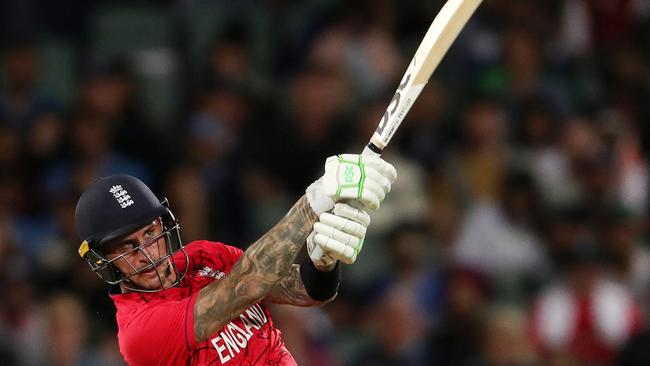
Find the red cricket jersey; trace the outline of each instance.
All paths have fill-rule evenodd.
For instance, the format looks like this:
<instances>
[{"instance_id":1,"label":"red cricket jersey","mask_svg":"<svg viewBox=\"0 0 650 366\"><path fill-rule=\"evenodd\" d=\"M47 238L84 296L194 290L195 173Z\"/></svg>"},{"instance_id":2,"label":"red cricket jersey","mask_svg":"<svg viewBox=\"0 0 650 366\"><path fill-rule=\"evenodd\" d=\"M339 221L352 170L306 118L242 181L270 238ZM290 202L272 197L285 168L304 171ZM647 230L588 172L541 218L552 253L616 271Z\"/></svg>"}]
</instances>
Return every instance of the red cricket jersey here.
<instances>
[{"instance_id":1,"label":"red cricket jersey","mask_svg":"<svg viewBox=\"0 0 650 366\"><path fill-rule=\"evenodd\" d=\"M200 289L207 285L224 277L243 253L240 249L220 243L205 241L195 241L184 247L189 259L188 271L180 286L153 293L143 293L135 292L111 295L117 309L118 337L120 351L128 365L262 365L296 365L295 361L284 345L280 331L274 327L269 311L262 303L255 304L214 334L207 340L199 344L195 340L193 326L193 308ZM185 268L185 257L181 251L172 256L181 274Z\"/></svg>"}]
</instances>

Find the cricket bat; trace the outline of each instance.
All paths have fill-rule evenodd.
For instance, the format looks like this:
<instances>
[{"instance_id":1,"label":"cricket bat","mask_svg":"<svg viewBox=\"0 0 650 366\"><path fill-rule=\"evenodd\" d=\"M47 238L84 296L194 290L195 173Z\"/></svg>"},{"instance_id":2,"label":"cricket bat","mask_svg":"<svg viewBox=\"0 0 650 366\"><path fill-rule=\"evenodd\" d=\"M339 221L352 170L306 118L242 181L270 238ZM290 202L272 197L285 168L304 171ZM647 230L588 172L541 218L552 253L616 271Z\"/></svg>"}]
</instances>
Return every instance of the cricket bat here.
<instances>
[{"instance_id":1,"label":"cricket bat","mask_svg":"<svg viewBox=\"0 0 650 366\"><path fill-rule=\"evenodd\" d=\"M407 69L376 130L361 155L380 155L391 139L422 90L448 50L461 31L480 4L483 0L448 0L433 21L418 48ZM319 259L322 255L322 248L317 246L312 253L311 258Z\"/></svg>"}]
</instances>

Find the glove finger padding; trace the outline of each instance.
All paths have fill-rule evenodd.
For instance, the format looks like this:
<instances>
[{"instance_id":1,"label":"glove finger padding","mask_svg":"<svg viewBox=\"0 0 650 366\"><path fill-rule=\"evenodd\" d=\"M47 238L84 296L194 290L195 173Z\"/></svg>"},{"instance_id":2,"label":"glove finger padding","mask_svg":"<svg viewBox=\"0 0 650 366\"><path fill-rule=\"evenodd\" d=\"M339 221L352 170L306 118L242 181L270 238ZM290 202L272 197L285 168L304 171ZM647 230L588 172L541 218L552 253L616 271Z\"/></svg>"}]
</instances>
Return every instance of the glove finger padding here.
<instances>
[{"instance_id":1,"label":"glove finger padding","mask_svg":"<svg viewBox=\"0 0 650 366\"><path fill-rule=\"evenodd\" d=\"M366 193L366 191L372 192L378 198L380 203L384 200L387 192L375 181L371 179L366 179L362 187L363 191L362 190L362 195ZM390 190L390 186L386 189Z\"/></svg>"},{"instance_id":2,"label":"glove finger padding","mask_svg":"<svg viewBox=\"0 0 650 366\"><path fill-rule=\"evenodd\" d=\"M392 184L395 180L397 176L397 171L393 166L377 156L364 156L363 161L366 167L374 169L380 173L383 176L387 178Z\"/></svg>"},{"instance_id":3,"label":"glove finger padding","mask_svg":"<svg viewBox=\"0 0 650 366\"><path fill-rule=\"evenodd\" d=\"M365 171L366 177L366 181L374 181L380 186L385 195L391 191L392 183L388 178L382 175L376 170L374 168L366 167Z\"/></svg>"},{"instance_id":4,"label":"glove finger padding","mask_svg":"<svg viewBox=\"0 0 650 366\"><path fill-rule=\"evenodd\" d=\"M320 246L313 240L317 232L312 231L306 240L308 253L312 261L315 265L320 266L327 267L334 264L336 259L331 257L328 253L322 252L320 256L317 256L313 253L318 252L314 250Z\"/></svg>"},{"instance_id":5,"label":"glove finger padding","mask_svg":"<svg viewBox=\"0 0 650 366\"><path fill-rule=\"evenodd\" d=\"M361 238L355 236L344 232L333 227L319 222L314 225L314 230L317 235L320 234L331 238L351 248L356 251L359 247L361 243Z\"/></svg>"},{"instance_id":6,"label":"glove finger padding","mask_svg":"<svg viewBox=\"0 0 650 366\"><path fill-rule=\"evenodd\" d=\"M316 233L314 240L316 244L322 247L327 254L333 258L337 259L346 264L352 264L356 259L357 252L351 247L328 236L322 234Z\"/></svg>"},{"instance_id":7,"label":"glove finger padding","mask_svg":"<svg viewBox=\"0 0 650 366\"><path fill-rule=\"evenodd\" d=\"M360 224L365 227L369 226L371 220L370 216L367 212L360 208L356 207L352 204L347 203L343 202L338 202L334 207L332 211L334 215L349 219Z\"/></svg>"},{"instance_id":8,"label":"glove finger padding","mask_svg":"<svg viewBox=\"0 0 650 366\"><path fill-rule=\"evenodd\" d=\"M340 202L335 205L333 211L334 215L349 219L365 227L369 226L371 220L369 214L363 210L352 205L344 202Z\"/></svg>"},{"instance_id":9,"label":"glove finger padding","mask_svg":"<svg viewBox=\"0 0 650 366\"><path fill-rule=\"evenodd\" d=\"M360 224L349 219L332 214L328 213L325 213L320 216L320 222L325 225L342 231L346 233L354 236L358 238L364 237L366 232L366 227Z\"/></svg>"},{"instance_id":10,"label":"glove finger padding","mask_svg":"<svg viewBox=\"0 0 650 366\"><path fill-rule=\"evenodd\" d=\"M350 189L342 189L339 196L340 199L344 199L358 201L364 208L375 211L380 207L381 201L377 194L370 189L364 188L360 193L358 188L352 188Z\"/></svg>"}]
</instances>

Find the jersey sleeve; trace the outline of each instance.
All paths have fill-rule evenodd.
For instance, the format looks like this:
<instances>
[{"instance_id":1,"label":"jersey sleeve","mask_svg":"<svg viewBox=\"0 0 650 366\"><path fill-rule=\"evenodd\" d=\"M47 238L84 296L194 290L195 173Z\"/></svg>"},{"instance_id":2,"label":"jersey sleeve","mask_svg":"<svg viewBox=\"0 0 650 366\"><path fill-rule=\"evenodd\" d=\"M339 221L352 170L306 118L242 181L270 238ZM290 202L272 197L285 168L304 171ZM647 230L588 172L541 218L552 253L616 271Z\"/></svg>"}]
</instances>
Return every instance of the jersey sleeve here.
<instances>
[{"instance_id":1,"label":"jersey sleeve","mask_svg":"<svg viewBox=\"0 0 650 366\"><path fill-rule=\"evenodd\" d=\"M195 348L193 328L193 305L199 292L182 300L159 303L139 309L137 314L127 326L124 333L124 341L119 343L128 365L176 364L179 359L183 359Z\"/></svg>"},{"instance_id":2,"label":"jersey sleeve","mask_svg":"<svg viewBox=\"0 0 650 366\"><path fill-rule=\"evenodd\" d=\"M227 245L226 244L222 244L224 248L227 252L228 261L229 263L229 267L232 267L240 258L243 254L244 252L240 249L236 247Z\"/></svg>"},{"instance_id":3,"label":"jersey sleeve","mask_svg":"<svg viewBox=\"0 0 650 366\"><path fill-rule=\"evenodd\" d=\"M194 263L200 266L202 265L206 265L212 268L222 269L228 271L239 259L243 255L243 251L236 247L219 242L203 241L195 241L186 246L186 250Z\"/></svg>"}]
</instances>

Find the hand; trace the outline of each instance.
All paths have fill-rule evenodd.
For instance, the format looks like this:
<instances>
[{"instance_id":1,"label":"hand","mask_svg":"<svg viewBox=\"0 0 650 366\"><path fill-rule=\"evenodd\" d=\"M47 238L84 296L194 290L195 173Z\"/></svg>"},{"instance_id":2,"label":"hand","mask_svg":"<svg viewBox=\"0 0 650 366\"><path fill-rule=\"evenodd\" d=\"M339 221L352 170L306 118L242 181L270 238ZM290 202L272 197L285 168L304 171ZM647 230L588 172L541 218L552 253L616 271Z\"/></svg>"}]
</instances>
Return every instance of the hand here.
<instances>
[{"instance_id":1,"label":"hand","mask_svg":"<svg viewBox=\"0 0 650 366\"><path fill-rule=\"evenodd\" d=\"M319 270L326 271L333 269L337 260L347 264L353 264L362 248L367 228L370 223L370 217L364 210L356 208L346 203L337 203L334 208L332 213L324 213L320 215L319 221L314 224L314 229L307 239L307 249L310 257L314 264Z\"/></svg>"},{"instance_id":2,"label":"hand","mask_svg":"<svg viewBox=\"0 0 650 366\"><path fill-rule=\"evenodd\" d=\"M307 188L306 195L310 205L316 214L320 215L332 209L335 203L344 199L359 202L364 209L377 210L391 188L397 174L393 166L377 156L365 156L354 154L343 154L327 158L325 166L325 174Z\"/></svg>"}]
</instances>

